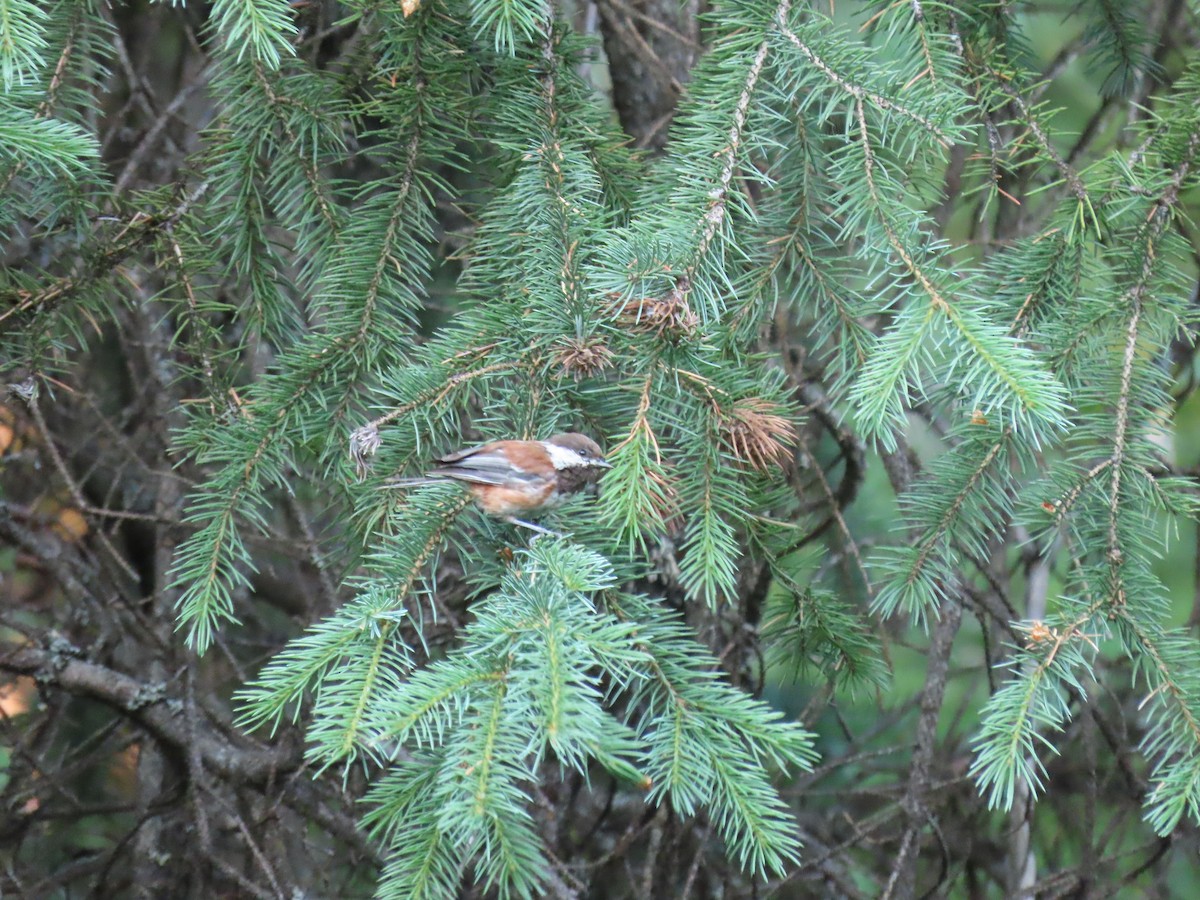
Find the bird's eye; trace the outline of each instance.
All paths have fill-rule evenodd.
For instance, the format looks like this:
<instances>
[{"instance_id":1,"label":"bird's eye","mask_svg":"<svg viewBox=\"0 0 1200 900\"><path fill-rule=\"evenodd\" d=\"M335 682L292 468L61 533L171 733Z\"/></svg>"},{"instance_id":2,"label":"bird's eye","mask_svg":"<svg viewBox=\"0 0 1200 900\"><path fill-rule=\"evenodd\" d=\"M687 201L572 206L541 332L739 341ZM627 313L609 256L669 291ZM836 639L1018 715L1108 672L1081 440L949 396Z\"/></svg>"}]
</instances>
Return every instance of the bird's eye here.
<instances>
[{"instance_id":1,"label":"bird's eye","mask_svg":"<svg viewBox=\"0 0 1200 900\"><path fill-rule=\"evenodd\" d=\"M579 455L583 458L588 458L589 454L586 448L579 448L577 451Z\"/></svg>"}]
</instances>

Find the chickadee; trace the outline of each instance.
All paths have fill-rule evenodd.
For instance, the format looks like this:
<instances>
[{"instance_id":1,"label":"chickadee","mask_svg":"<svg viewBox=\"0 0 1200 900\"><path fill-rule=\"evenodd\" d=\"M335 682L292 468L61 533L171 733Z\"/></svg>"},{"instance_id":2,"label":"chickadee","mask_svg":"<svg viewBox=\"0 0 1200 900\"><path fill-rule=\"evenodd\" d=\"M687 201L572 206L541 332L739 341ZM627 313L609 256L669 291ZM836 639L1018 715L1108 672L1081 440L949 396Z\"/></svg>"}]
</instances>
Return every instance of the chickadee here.
<instances>
[{"instance_id":1,"label":"chickadee","mask_svg":"<svg viewBox=\"0 0 1200 900\"><path fill-rule=\"evenodd\" d=\"M612 465L604 459L599 446L587 436L577 433L560 433L544 441L504 440L457 451L435 459L438 465L422 477L391 480L390 486L406 487L443 482L451 480L463 482L485 513L544 534L555 533L518 517L559 505L572 495L595 483Z\"/></svg>"}]
</instances>

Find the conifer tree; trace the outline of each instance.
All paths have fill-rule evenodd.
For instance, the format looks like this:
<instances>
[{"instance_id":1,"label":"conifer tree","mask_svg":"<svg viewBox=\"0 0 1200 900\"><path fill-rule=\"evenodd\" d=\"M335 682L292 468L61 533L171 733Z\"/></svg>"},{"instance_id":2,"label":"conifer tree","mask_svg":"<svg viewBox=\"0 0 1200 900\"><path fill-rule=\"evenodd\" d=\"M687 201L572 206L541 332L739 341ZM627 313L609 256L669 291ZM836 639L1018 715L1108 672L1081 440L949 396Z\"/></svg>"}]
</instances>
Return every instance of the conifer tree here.
<instances>
[{"instance_id":1,"label":"conifer tree","mask_svg":"<svg viewBox=\"0 0 1200 900\"><path fill-rule=\"evenodd\" d=\"M1195 849L1200 815L1200 657L1163 572L1196 517L1195 463L1174 441L1190 431L1198 241L1192 222L1200 144L1200 22L1188 4L1061 4L1073 25L1048 63L1034 44L1043 13L1021 4L862 2L847 10L789 0L730 0L670 23L654 4L452 0L216 0L210 8L0 0L0 218L8 263L0 276L0 358L8 385L0 521L15 585L51 581L43 603L25 586L0 626L0 670L33 677L43 706L5 719L6 798L38 845L68 857L81 838L47 835L45 822L88 807L76 792L81 770L131 751L135 782L104 829L98 872L40 871L16 851L12 889L48 893L90 877L101 895L129 852L132 889L401 897L751 896L763 891L909 896L989 883L1013 895L1125 883L1145 891ZM598 489L544 515L545 535L482 514L458 485L404 483L456 446L580 430L604 442L611 467ZM1096 109L1071 121L1053 89L1083 73ZM641 71L657 108L679 97L669 123L648 123L633 93ZM1082 834L1052 825L1083 805ZM182 48L174 71L149 34ZM38 772L71 802L37 793ZM116 711L97 732L88 714Z\"/></svg>"}]
</instances>

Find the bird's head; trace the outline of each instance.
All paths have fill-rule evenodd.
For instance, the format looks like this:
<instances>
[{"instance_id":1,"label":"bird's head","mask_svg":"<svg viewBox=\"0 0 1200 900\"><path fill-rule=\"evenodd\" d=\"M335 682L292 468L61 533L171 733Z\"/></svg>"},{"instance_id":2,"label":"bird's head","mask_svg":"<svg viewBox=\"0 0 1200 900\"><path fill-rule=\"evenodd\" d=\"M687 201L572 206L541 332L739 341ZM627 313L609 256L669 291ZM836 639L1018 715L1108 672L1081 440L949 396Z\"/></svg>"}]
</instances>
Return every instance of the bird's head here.
<instances>
[{"instance_id":1,"label":"bird's head","mask_svg":"<svg viewBox=\"0 0 1200 900\"><path fill-rule=\"evenodd\" d=\"M606 461L600 448L592 439L582 434L570 432L554 435L543 443L556 470L560 472L567 470L593 470L597 476L605 470L613 468L611 464Z\"/></svg>"}]
</instances>

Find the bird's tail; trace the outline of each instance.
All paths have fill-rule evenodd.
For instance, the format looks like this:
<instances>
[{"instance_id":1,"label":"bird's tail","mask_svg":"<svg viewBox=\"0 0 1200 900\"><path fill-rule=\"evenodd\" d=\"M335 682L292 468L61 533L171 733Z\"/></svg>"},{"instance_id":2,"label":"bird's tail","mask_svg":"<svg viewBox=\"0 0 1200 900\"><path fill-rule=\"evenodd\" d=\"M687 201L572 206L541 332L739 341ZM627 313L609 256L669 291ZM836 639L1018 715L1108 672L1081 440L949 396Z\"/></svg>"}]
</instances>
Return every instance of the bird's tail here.
<instances>
[{"instance_id":1,"label":"bird's tail","mask_svg":"<svg viewBox=\"0 0 1200 900\"><path fill-rule=\"evenodd\" d=\"M383 487L388 488L409 488L437 484L446 483L447 478L431 475L422 475L424 476L390 478L383 483Z\"/></svg>"}]
</instances>

